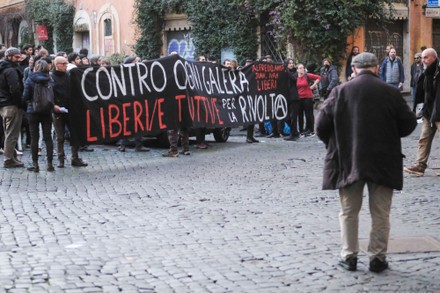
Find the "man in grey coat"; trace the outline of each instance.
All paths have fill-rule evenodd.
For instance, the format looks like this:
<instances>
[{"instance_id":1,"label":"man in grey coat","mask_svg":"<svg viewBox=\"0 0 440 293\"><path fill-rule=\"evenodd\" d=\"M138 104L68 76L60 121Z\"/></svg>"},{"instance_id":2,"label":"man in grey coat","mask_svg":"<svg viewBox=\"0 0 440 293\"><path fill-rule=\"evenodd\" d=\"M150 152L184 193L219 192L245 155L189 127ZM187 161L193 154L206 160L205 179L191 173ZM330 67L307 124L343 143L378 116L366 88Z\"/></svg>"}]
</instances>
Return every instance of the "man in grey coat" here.
<instances>
[{"instance_id":1,"label":"man in grey coat","mask_svg":"<svg viewBox=\"0 0 440 293\"><path fill-rule=\"evenodd\" d=\"M317 119L316 132L319 138L325 143L327 151L324 168L323 189L339 189L341 211L339 216L341 228L342 248L340 265L350 271L355 271L357 267L357 257L359 249L358 236L359 213L362 203L362 198L364 186L368 186L369 198L369 204L372 221L368 251L370 262L369 267L370 271L379 273L388 268L386 256L390 227L389 217L393 193L393 189L401 190L403 186L401 138L410 134L417 125L415 114L411 110L403 98L398 89L385 83L377 76L378 68L378 60L374 54L364 52L353 58L352 63L356 78L334 89L324 103Z\"/></svg>"}]
</instances>

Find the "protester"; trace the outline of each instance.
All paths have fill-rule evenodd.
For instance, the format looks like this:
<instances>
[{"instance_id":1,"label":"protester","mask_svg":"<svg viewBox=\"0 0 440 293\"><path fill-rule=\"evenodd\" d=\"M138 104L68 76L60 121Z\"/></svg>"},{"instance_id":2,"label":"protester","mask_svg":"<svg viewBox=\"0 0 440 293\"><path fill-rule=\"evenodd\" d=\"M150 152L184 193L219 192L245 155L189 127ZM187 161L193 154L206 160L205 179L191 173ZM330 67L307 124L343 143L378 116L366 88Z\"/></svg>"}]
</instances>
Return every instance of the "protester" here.
<instances>
[{"instance_id":1,"label":"protester","mask_svg":"<svg viewBox=\"0 0 440 293\"><path fill-rule=\"evenodd\" d=\"M288 80L288 88L289 90L287 99L288 105L288 114L287 121L290 128L290 135L283 139L289 141L294 141L298 140L300 135L298 129L298 118L300 103L298 92L297 83L297 71L295 67L294 60L288 57L287 62L287 71L289 79Z\"/></svg>"},{"instance_id":2,"label":"protester","mask_svg":"<svg viewBox=\"0 0 440 293\"><path fill-rule=\"evenodd\" d=\"M70 133L71 127L68 110L69 108L70 82L67 73L67 66L68 62L66 58L59 56L54 59L54 69L51 74L54 84L53 88L54 92L54 101L55 103L53 117L53 122L56 133L57 148L58 164L57 168L64 168L66 156L64 151L65 133L66 126ZM71 143L71 165L74 167L85 167L89 165L79 158L79 146L72 142Z\"/></svg>"},{"instance_id":3,"label":"protester","mask_svg":"<svg viewBox=\"0 0 440 293\"><path fill-rule=\"evenodd\" d=\"M305 70L304 65L300 63L297 66L297 85L298 93L300 100L299 117L300 115L299 124L299 128L301 132L305 130L301 135L308 136L314 136L314 111L313 107L314 99L312 91L316 88L320 81L321 77L317 75L310 73L306 73ZM306 125L303 129L303 121L302 116L305 115L306 121Z\"/></svg>"},{"instance_id":4,"label":"protester","mask_svg":"<svg viewBox=\"0 0 440 293\"><path fill-rule=\"evenodd\" d=\"M80 55L80 61L81 59L80 63L81 61L80 65L83 66L89 66L90 64L90 62L87 56L85 55Z\"/></svg>"},{"instance_id":5,"label":"protester","mask_svg":"<svg viewBox=\"0 0 440 293\"><path fill-rule=\"evenodd\" d=\"M274 138L285 137L286 135L284 132L284 120L280 120L276 118L272 118L271 120L270 118L271 129L271 133L265 137L269 138ZM266 63L267 62L272 63L273 61L273 59L271 55L266 55L264 58Z\"/></svg>"},{"instance_id":6,"label":"protester","mask_svg":"<svg viewBox=\"0 0 440 293\"><path fill-rule=\"evenodd\" d=\"M29 65L29 61L33 54L33 46L29 44L27 44L22 47L22 54L26 57L20 62L20 66L23 72Z\"/></svg>"},{"instance_id":7,"label":"protester","mask_svg":"<svg viewBox=\"0 0 440 293\"><path fill-rule=\"evenodd\" d=\"M3 121L4 137L4 146L3 150L4 168L24 167L24 164L19 160L16 157L15 149L21 128L22 118L23 112L21 99L23 91L23 76L18 64L22 61L22 55L19 49L10 46L5 52L5 58L0 61L0 115Z\"/></svg>"},{"instance_id":8,"label":"protester","mask_svg":"<svg viewBox=\"0 0 440 293\"><path fill-rule=\"evenodd\" d=\"M100 56L98 60L99 67L100 66L111 66L111 61L108 57L104 56Z\"/></svg>"},{"instance_id":9,"label":"protester","mask_svg":"<svg viewBox=\"0 0 440 293\"><path fill-rule=\"evenodd\" d=\"M331 64L331 60L328 58L324 58L323 61L323 65L320 69L320 78L321 76L320 85L320 96L325 99L326 99L333 88L338 85L339 81L337 70L335 66Z\"/></svg>"},{"instance_id":10,"label":"protester","mask_svg":"<svg viewBox=\"0 0 440 293\"><path fill-rule=\"evenodd\" d=\"M73 52L69 54L68 55L68 60L67 71L68 73L71 69L76 68L80 65L81 65L81 59L78 53Z\"/></svg>"},{"instance_id":11,"label":"protester","mask_svg":"<svg viewBox=\"0 0 440 293\"><path fill-rule=\"evenodd\" d=\"M142 132L139 132L134 135L135 141L135 151L138 152L143 152L150 151L150 149L143 146L142 137ZM137 56L130 56L125 58L124 63L125 64L133 64L137 63L141 61L141 58ZM126 146L127 146L129 142L128 138L124 138L120 140L119 151L124 152L126 151Z\"/></svg>"},{"instance_id":12,"label":"protester","mask_svg":"<svg viewBox=\"0 0 440 293\"><path fill-rule=\"evenodd\" d=\"M414 56L414 62L411 67L411 81L410 79L411 92L413 99L413 112L416 112L416 108L417 104L416 99L416 94L418 81L420 77L424 70L423 65L421 61L421 53L416 53Z\"/></svg>"},{"instance_id":13,"label":"protester","mask_svg":"<svg viewBox=\"0 0 440 293\"><path fill-rule=\"evenodd\" d=\"M202 128L197 128L195 129L196 135L196 148L199 149L208 149L209 146L208 145L206 142L206 131L207 131L206 127L200 127ZM206 57L203 55L201 55L197 57L196 61L199 62L206 62ZM227 65L225 64L226 67L230 67L230 61L229 59ZM225 62L226 64L226 59Z\"/></svg>"},{"instance_id":14,"label":"protester","mask_svg":"<svg viewBox=\"0 0 440 293\"><path fill-rule=\"evenodd\" d=\"M33 106L34 93L36 84L41 84L45 85L54 83L49 76L50 68L47 62L43 59L37 61L34 67L34 71L25 82L23 97L27 105L27 112L31 136L31 143L32 165L26 169L30 171L35 172L39 172L38 155L39 126L41 123L43 138L46 146L47 166L47 171L51 172L54 171L53 162L53 142L51 133L52 125L52 109L50 109L46 112L35 112Z\"/></svg>"},{"instance_id":15,"label":"protester","mask_svg":"<svg viewBox=\"0 0 440 293\"><path fill-rule=\"evenodd\" d=\"M161 156L166 157L177 157L179 156L178 147L179 136L180 136L183 149L180 153L180 154L185 155L190 155L191 153L189 147L189 133L187 128L182 126L179 130L169 130L167 131L169 143L170 143L170 150L166 153Z\"/></svg>"},{"instance_id":16,"label":"protester","mask_svg":"<svg viewBox=\"0 0 440 293\"><path fill-rule=\"evenodd\" d=\"M415 116L400 93L398 89L386 84L377 77L378 61L375 55L371 53L365 52L354 57L352 63L354 72L358 75L351 81L335 88L330 94L329 98L324 102L317 120L316 131L318 136L325 144L327 151L324 168L323 189L339 189L341 211L339 216L341 228L342 248L340 265L347 270L352 271L357 270L357 258L359 250L358 237L359 212L362 204L364 186L367 185L369 193L369 204L372 221L368 250L370 271L379 273L389 268L386 258L390 227L389 219L393 190L401 190L403 185L401 137L407 136L413 131L417 124Z\"/></svg>"},{"instance_id":17,"label":"protester","mask_svg":"<svg viewBox=\"0 0 440 293\"><path fill-rule=\"evenodd\" d=\"M396 51L394 48L390 48L389 56L385 59L381 65L379 73L380 78L387 83L399 89L402 89L404 81L404 70L402 62L396 55Z\"/></svg>"},{"instance_id":18,"label":"protester","mask_svg":"<svg viewBox=\"0 0 440 293\"><path fill-rule=\"evenodd\" d=\"M419 95L424 100L422 129L418 143L418 152L416 161L412 166L404 168L404 171L417 176L423 176L427 167L428 160L431 150L432 143L436 133L440 128L440 83L438 78L436 78L440 73L439 60L436 51L432 48L428 48L423 51L421 56L424 68L424 72L420 77L417 90L417 99L419 99ZM440 177L440 172L436 174Z\"/></svg>"},{"instance_id":19,"label":"protester","mask_svg":"<svg viewBox=\"0 0 440 293\"><path fill-rule=\"evenodd\" d=\"M352 60L355 56L359 54L360 51L358 46L353 46L350 54L347 60L345 75L347 81L351 80L353 72L351 65Z\"/></svg>"},{"instance_id":20,"label":"protester","mask_svg":"<svg viewBox=\"0 0 440 293\"><path fill-rule=\"evenodd\" d=\"M258 140L254 137L255 125L253 124L246 126L246 142L249 143L259 143L259 140ZM247 59L246 59L244 67L249 66L253 63L253 60L249 58Z\"/></svg>"}]
</instances>

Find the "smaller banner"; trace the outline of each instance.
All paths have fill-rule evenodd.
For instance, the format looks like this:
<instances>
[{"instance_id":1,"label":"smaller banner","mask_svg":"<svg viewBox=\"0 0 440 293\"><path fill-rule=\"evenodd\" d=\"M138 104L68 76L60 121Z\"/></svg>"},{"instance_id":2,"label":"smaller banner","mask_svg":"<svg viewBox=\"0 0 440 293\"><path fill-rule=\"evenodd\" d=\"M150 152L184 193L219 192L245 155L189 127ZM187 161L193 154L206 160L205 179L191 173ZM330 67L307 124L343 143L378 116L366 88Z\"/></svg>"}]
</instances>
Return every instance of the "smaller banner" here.
<instances>
[{"instance_id":1,"label":"smaller banner","mask_svg":"<svg viewBox=\"0 0 440 293\"><path fill-rule=\"evenodd\" d=\"M43 41L44 41L48 40L48 36L47 27L44 25L37 25L37 32L38 40Z\"/></svg>"}]
</instances>

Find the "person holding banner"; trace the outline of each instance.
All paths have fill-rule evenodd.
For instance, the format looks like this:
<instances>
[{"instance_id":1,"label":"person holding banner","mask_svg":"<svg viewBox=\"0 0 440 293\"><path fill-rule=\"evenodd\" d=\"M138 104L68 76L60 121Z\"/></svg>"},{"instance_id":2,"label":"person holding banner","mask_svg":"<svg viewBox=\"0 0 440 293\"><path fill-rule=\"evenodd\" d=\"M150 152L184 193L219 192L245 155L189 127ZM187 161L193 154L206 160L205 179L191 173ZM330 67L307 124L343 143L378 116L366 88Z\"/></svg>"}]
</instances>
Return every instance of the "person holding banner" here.
<instances>
[{"instance_id":1,"label":"person holding banner","mask_svg":"<svg viewBox=\"0 0 440 293\"><path fill-rule=\"evenodd\" d=\"M143 146L142 141L142 134L143 133L139 132L134 135L135 142L135 151L138 152L143 152L150 151L150 149ZM137 63L141 61L141 58L137 56L130 56L125 58L124 63L125 64ZM121 152L125 152L126 148L126 147L129 142L128 138L123 138L120 140L119 151Z\"/></svg>"},{"instance_id":2,"label":"person holding banner","mask_svg":"<svg viewBox=\"0 0 440 293\"><path fill-rule=\"evenodd\" d=\"M294 60L288 57L287 62L287 72L289 77L288 84L289 91L288 98L288 116L286 119L288 124L290 128L290 135L283 140L290 141L294 141L298 140L300 135L298 129L298 118L300 103L298 92L297 83L297 71L295 67Z\"/></svg>"},{"instance_id":3,"label":"person holding banner","mask_svg":"<svg viewBox=\"0 0 440 293\"><path fill-rule=\"evenodd\" d=\"M202 128L196 128L195 133L196 131L196 148L199 149L208 149L208 145L206 142L206 128L204 127ZM201 56L198 56L196 61L199 62L206 62L206 57L203 55L199 55Z\"/></svg>"}]
</instances>

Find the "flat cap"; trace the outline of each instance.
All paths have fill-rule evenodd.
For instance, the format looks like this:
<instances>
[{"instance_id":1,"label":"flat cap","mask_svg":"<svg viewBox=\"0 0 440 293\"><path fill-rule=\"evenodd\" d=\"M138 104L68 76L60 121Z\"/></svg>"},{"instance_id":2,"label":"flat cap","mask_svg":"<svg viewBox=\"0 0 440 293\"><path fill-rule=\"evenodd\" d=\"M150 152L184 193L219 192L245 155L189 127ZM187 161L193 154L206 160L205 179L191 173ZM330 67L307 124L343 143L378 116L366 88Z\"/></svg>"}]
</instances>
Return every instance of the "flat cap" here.
<instances>
[{"instance_id":1,"label":"flat cap","mask_svg":"<svg viewBox=\"0 0 440 293\"><path fill-rule=\"evenodd\" d=\"M14 55L21 54L21 52L18 48L12 47L8 48L5 52L5 56L10 56Z\"/></svg>"},{"instance_id":2,"label":"flat cap","mask_svg":"<svg viewBox=\"0 0 440 293\"><path fill-rule=\"evenodd\" d=\"M357 68L365 68L374 67L378 65L378 61L377 57L373 54L368 52L363 52L363 53L356 55L352 60L352 61L351 65L355 66Z\"/></svg>"}]
</instances>

